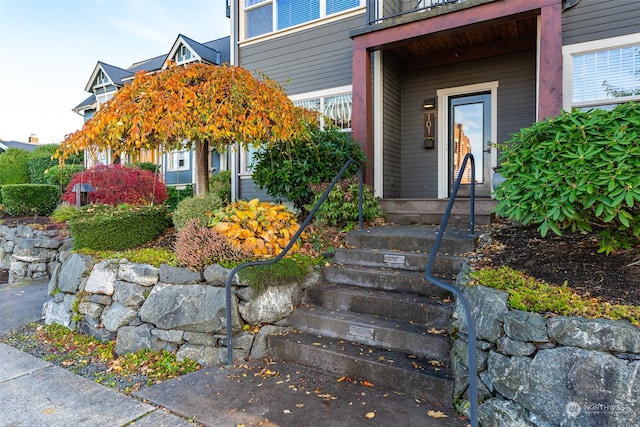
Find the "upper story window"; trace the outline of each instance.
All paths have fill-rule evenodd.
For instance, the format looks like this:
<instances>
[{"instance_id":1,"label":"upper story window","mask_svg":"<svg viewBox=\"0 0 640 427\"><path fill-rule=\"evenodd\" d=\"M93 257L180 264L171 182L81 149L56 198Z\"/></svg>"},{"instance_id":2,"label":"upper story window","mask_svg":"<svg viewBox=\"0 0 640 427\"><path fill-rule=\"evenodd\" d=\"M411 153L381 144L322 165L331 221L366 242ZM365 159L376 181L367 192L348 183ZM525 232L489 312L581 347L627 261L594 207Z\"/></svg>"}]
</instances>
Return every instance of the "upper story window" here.
<instances>
[{"instance_id":1,"label":"upper story window","mask_svg":"<svg viewBox=\"0 0 640 427\"><path fill-rule=\"evenodd\" d=\"M362 0L245 0L244 4L245 16L245 30L246 38L250 38L291 27L360 6Z\"/></svg>"},{"instance_id":2,"label":"upper story window","mask_svg":"<svg viewBox=\"0 0 640 427\"><path fill-rule=\"evenodd\" d=\"M613 108L618 104L634 100L640 100L640 39L639 35L632 35L567 46L563 47L564 62L569 80L564 82L565 99L565 109L578 108L586 109L591 108Z\"/></svg>"},{"instance_id":3,"label":"upper story window","mask_svg":"<svg viewBox=\"0 0 640 427\"><path fill-rule=\"evenodd\" d=\"M99 70L95 81L95 86L101 86L106 85L110 83L110 81L108 77L104 72L103 70Z\"/></svg>"},{"instance_id":4,"label":"upper story window","mask_svg":"<svg viewBox=\"0 0 640 427\"><path fill-rule=\"evenodd\" d=\"M179 64L187 62L193 58L193 56L190 50L184 45L180 45L174 57L174 63Z\"/></svg>"}]
</instances>

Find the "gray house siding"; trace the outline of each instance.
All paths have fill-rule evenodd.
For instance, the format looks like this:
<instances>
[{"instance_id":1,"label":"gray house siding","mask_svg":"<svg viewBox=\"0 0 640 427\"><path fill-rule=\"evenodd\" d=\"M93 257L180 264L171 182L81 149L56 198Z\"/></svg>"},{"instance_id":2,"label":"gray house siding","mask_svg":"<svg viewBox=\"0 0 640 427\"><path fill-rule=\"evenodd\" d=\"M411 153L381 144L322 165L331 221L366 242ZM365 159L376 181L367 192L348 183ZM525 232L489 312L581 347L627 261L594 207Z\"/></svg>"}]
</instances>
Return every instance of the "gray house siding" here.
<instances>
[{"instance_id":1,"label":"gray house siding","mask_svg":"<svg viewBox=\"0 0 640 427\"><path fill-rule=\"evenodd\" d=\"M423 149L423 111L421 107L424 98L433 97L438 89L467 85L498 80L498 142L503 142L522 127L530 126L535 120L536 91L535 58L535 50L465 63L441 67L405 75L402 82L402 153L401 157L402 173L402 198L437 198L438 151L441 147L431 150Z\"/></svg>"},{"instance_id":2,"label":"gray house siding","mask_svg":"<svg viewBox=\"0 0 640 427\"><path fill-rule=\"evenodd\" d=\"M563 13L563 45L567 45L629 34L638 32L640 27L640 8L638 8L638 0L581 0L578 4Z\"/></svg>"},{"instance_id":3,"label":"gray house siding","mask_svg":"<svg viewBox=\"0 0 640 427\"><path fill-rule=\"evenodd\" d=\"M239 65L253 72L259 70L282 85L288 95L298 94L351 84L352 72L353 43L349 36L349 30L365 25L365 17L364 13L355 17L340 20L290 34L240 47L239 52Z\"/></svg>"},{"instance_id":4,"label":"gray house siding","mask_svg":"<svg viewBox=\"0 0 640 427\"><path fill-rule=\"evenodd\" d=\"M383 77L384 81L382 110L384 127L383 134L383 198L397 198L401 197L401 171L402 167L401 158L401 125L400 121L401 113L401 106L400 102L401 90L401 80L399 66L396 59L391 55L384 55L382 60L383 66Z\"/></svg>"},{"instance_id":5,"label":"gray house siding","mask_svg":"<svg viewBox=\"0 0 640 427\"><path fill-rule=\"evenodd\" d=\"M263 201L272 201L272 198L264 191L258 189L256 185L250 178L246 177L241 177L239 180L239 199L244 200L251 200L257 198Z\"/></svg>"}]
</instances>

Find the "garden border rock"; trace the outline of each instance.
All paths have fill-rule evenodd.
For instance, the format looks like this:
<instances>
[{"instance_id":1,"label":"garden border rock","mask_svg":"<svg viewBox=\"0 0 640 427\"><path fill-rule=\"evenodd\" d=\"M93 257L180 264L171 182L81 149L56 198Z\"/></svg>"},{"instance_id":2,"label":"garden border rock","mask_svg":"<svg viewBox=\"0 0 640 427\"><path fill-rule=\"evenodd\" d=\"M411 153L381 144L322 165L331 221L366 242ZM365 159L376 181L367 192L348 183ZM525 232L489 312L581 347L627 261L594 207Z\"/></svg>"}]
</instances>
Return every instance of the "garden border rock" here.
<instances>
[{"instance_id":1,"label":"garden border rock","mask_svg":"<svg viewBox=\"0 0 640 427\"><path fill-rule=\"evenodd\" d=\"M556 316L549 316L509 309L507 305L507 292L481 286L470 285L470 267L466 263L456 283L468 299L476 325L478 370L479 417L481 425L496 427L527 426L554 426L567 425L620 427L640 424L640 329L626 321ZM456 302L452 316L451 331L454 339L451 354L451 362L454 369L454 398L468 400L468 360L467 327L462 304Z\"/></svg>"}]
</instances>

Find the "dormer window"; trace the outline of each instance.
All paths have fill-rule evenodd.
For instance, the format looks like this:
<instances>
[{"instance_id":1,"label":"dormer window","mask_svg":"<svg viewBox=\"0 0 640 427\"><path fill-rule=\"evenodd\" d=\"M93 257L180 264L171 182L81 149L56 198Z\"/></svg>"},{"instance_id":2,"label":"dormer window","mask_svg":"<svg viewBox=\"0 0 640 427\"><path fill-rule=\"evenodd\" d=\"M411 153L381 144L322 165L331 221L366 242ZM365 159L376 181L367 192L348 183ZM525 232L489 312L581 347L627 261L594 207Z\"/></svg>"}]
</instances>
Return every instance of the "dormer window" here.
<instances>
[{"instance_id":1,"label":"dormer window","mask_svg":"<svg viewBox=\"0 0 640 427\"><path fill-rule=\"evenodd\" d=\"M95 85L98 86L103 86L109 84L109 79L103 70L99 70L99 71L96 78Z\"/></svg>"},{"instance_id":2,"label":"dormer window","mask_svg":"<svg viewBox=\"0 0 640 427\"><path fill-rule=\"evenodd\" d=\"M181 45L180 45L174 57L174 59L175 63L179 64L184 63L190 61L193 57L193 56L190 50L183 44Z\"/></svg>"}]
</instances>

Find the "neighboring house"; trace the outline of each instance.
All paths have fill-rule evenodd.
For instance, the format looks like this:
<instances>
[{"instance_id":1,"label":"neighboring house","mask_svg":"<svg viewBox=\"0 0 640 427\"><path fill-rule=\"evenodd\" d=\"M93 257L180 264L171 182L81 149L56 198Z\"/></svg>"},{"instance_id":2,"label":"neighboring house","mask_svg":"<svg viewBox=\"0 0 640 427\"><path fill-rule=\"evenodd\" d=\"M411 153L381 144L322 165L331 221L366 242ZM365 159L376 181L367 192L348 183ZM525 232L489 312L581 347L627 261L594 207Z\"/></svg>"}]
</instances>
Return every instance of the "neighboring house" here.
<instances>
[{"instance_id":1,"label":"neighboring house","mask_svg":"<svg viewBox=\"0 0 640 427\"><path fill-rule=\"evenodd\" d=\"M476 160L477 190L482 197L490 194L491 169L498 165L499 155L494 143L507 141L513 133L544 118L557 115L563 109L605 107L640 98L640 1L630 0L235 0L229 5L232 22L232 64L263 73L282 84L292 101L319 109L339 123L364 147L368 157L367 181L383 199L425 199L448 198L463 150L472 152ZM259 194L250 180L250 153L241 153L231 164L240 180L235 183L235 196L246 199Z\"/></svg>"},{"instance_id":2,"label":"neighboring house","mask_svg":"<svg viewBox=\"0 0 640 427\"><path fill-rule=\"evenodd\" d=\"M134 78L137 72L142 71L149 73L159 72L168 66L168 60L180 65L198 61L212 65L219 65L230 62L230 38L226 37L204 43L197 42L183 35L179 35L167 54L144 60L133 64L125 69L98 61L84 90L92 94L72 110L84 117L85 121L93 117L103 103L112 98L117 91ZM152 162L160 165L166 185L179 186L196 183L193 154L191 150L186 149L181 151L174 151L163 154L157 151L143 151L128 154L100 151L85 154L85 166L90 167L98 163L105 164L110 164L122 162ZM210 171L214 173L228 167L227 155L211 150L210 157Z\"/></svg>"},{"instance_id":3,"label":"neighboring house","mask_svg":"<svg viewBox=\"0 0 640 427\"><path fill-rule=\"evenodd\" d=\"M10 148L15 148L22 149L28 151L34 151L38 146L38 138L34 135L30 135L28 142L10 141L5 141L0 139L0 154L4 152Z\"/></svg>"}]
</instances>

